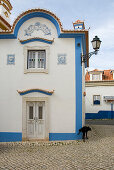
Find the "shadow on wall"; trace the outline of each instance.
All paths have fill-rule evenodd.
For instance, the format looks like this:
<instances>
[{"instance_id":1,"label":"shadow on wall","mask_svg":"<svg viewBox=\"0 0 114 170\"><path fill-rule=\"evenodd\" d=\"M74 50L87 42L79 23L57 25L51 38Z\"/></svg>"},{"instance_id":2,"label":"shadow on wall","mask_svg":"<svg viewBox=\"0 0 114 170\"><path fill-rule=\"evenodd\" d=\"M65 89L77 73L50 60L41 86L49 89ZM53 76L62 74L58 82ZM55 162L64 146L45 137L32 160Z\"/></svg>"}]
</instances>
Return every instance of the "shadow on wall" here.
<instances>
[{"instance_id":1,"label":"shadow on wall","mask_svg":"<svg viewBox=\"0 0 114 170\"><path fill-rule=\"evenodd\" d=\"M114 119L114 111L100 111L97 113L86 113L85 115L85 119Z\"/></svg>"}]
</instances>

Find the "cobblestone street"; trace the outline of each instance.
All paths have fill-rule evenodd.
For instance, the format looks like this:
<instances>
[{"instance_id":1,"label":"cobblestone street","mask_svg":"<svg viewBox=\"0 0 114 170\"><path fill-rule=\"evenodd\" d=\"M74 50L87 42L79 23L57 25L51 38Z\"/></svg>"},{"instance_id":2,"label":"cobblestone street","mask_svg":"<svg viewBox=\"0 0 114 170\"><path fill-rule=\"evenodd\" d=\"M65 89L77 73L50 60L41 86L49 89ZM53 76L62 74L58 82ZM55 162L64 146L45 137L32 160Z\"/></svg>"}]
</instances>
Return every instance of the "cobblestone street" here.
<instances>
[{"instance_id":1,"label":"cobblestone street","mask_svg":"<svg viewBox=\"0 0 114 170\"><path fill-rule=\"evenodd\" d=\"M12 143L0 143L0 170L20 170L28 169L35 170L39 169L46 170L80 170L113 170L114 168L114 126L112 125L91 125L92 130L89 134L89 139L85 141L87 142L80 141L48 142L26 142L20 143L22 142Z\"/></svg>"}]
</instances>

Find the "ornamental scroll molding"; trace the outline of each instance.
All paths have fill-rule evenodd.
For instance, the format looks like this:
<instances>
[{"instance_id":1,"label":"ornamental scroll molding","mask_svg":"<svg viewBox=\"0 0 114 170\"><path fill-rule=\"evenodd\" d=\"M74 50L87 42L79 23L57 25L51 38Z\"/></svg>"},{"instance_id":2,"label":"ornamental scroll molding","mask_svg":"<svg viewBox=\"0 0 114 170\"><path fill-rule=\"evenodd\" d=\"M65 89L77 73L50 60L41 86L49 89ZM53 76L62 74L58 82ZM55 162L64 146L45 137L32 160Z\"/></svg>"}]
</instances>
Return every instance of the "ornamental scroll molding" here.
<instances>
[{"instance_id":1,"label":"ornamental scroll molding","mask_svg":"<svg viewBox=\"0 0 114 170\"><path fill-rule=\"evenodd\" d=\"M38 89L33 89L21 90L17 90L18 93L22 96L30 93L37 92L42 93L47 95L51 95L50 96L54 93L54 90L51 91L47 90L40 89L36 88Z\"/></svg>"},{"instance_id":2,"label":"ornamental scroll molding","mask_svg":"<svg viewBox=\"0 0 114 170\"><path fill-rule=\"evenodd\" d=\"M31 35L35 30L38 31L40 30L44 32L44 35L51 35L51 30L44 24L39 23L41 22L36 22L34 25L30 25L25 31L24 29L25 33L25 36L31 36Z\"/></svg>"}]
</instances>

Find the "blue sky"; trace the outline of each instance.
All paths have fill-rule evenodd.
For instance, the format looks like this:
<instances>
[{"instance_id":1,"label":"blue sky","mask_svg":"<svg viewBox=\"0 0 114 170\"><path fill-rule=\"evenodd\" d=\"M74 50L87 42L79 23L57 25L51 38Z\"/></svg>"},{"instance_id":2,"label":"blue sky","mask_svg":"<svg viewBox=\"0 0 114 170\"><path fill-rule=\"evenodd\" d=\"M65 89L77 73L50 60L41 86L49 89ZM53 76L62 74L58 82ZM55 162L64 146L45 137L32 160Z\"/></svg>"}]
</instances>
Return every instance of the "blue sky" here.
<instances>
[{"instance_id":1,"label":"blue sky","mask_svg":"<svg viewBox=\"0 0 114 170\"><path fill-rule=\"evenodd\" d=\"M62 23L64 29L73 29L73 27L72 22L73 22L79 19L84 21L86 29L90 28L89 34L89 38L90 46L89 44L90 52L93 51L91 44L91 41L95 35L98 35L102 42L100 50L97 56L93 55L90 60L90 65L89 70L96 69L94 68L101 69L114 69L114 0L62 0L10 0L11 3L13 7L11 21L12 23L16 17L21 13L29 9L36 8L40 8L47 9L53 12L58 17L59 17Z\"/></svg>"}]
</instances>

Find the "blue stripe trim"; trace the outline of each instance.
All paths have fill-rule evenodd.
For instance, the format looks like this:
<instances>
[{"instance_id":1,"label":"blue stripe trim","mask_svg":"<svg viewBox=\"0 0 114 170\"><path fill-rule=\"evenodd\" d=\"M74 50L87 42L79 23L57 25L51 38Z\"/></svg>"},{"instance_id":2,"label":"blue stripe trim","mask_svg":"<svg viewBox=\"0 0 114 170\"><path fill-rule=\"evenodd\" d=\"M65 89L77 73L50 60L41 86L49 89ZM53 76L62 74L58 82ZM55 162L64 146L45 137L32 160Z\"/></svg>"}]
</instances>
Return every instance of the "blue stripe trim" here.
<instances>
[{"instance_id":1,"label":"blue stripe trim","mask_svg":"<svg viewBox=\"0 0 114 170\"><path fill-rule=\"evenodd\" d=\"M74 38L82 36L85 36L85 33L79 33L81 34L77 33L61 33L59 36L59 38Z\"/></svg>"},{"instance_id":2,"label":"blue stripe trim","mask_svg":"<svg viewBox=\"0 0 114 170\"><path fill-rule=\"evenodd\" d=\"M14 132L15 133L11 132L0 132L0 142L11 142L22 141L22 133L18 133Z\"/></svg>"},{"instance_id":3,"label":"blue stripe trim","mask_svg":"<svg viewBox=\"0 0 114 170\"><path fill-rule=\"evenodd\" d=\"M53 94L51 93L46 92L39 90L28 90L30 91L22 92L19 94L22 96L30 93L37 92L42 93L50 96Z\"/></svg>"},{"instance_id":4,"label":"blue stripe trim","mask_svg":"<svg viewBox=\"0 0 114 170\"><path fill-rule=\"evenodd\" d=\"M17 39L17 37L13 34L0 34L0 39Z\"/></svg>"},{"instance_id":5,"label":"blue stripe trim","mask_svg":"<svg viewBox=\"0 0 114 170\"><path fill-rule=\"evenodd\" d=\"M75 38L79 36L83 36L81 37L85 36L85 33L80 34L82 33L78 34L80 33L60 33L58 36L58 38ZM0 39L17 39L17 36L13 34L0 34Z\"/></svg>"},{"instance_id":6,"label":"blue stripe trim","mask_svg":"<svg viewBox=\"0 0 114 170\"><path fill-rule=\"evenodd\" d=\"M37 41L49 44L52 44L53 42L54 41L50 41L38 38L39 39L32 39L26 40L22 42L19 43L24 44L26 44L32 42Z\"/></svg>"},{"instance_id":7,"label":"blue stripe trim","mask_svg":"<svg viewBox=\"0 0 114 170\"><path fill-rule=\"evenodd\" d=\"M75 86L76 90L76 133L78 133L80 128L82 127L82 74L81 59L81 49L82 41L82 37L77 37L75 40L75 80L76 88ZM80 43L80 46L76 45Z\"/></svg>"},{"instance_id":8,"label":"blue stripe trim","mask_svg":"<svg viewBox=\"0 0 114 170\"><path fill-rule=\"evenodd\" d=\"M50 133L49 136L49 140L52 141L65 140L78 140L82 139L82 135L80 135L82 134L78 135L75 133Z\"/></svg>"},{"instance_id":9,"label":"blue stripe trim","mask_svg":"<svg viewBox=\"0 0 114 170\"><path fill-rule=\"evenodd\" d=\"M97 113L86 113L85 115L85 119L114 119L114 111L100 111Z\"/></svg>"},{"instance_id":10,"label":"blue stripe trim","mask_svg":"<svg viewBox=\"0 0 114 170\"><path fill-rule=\"evenodd\" d=\"M83 26L83 22L82 24L74 24L74 26Z\"/></svg>"}]
</instances>

